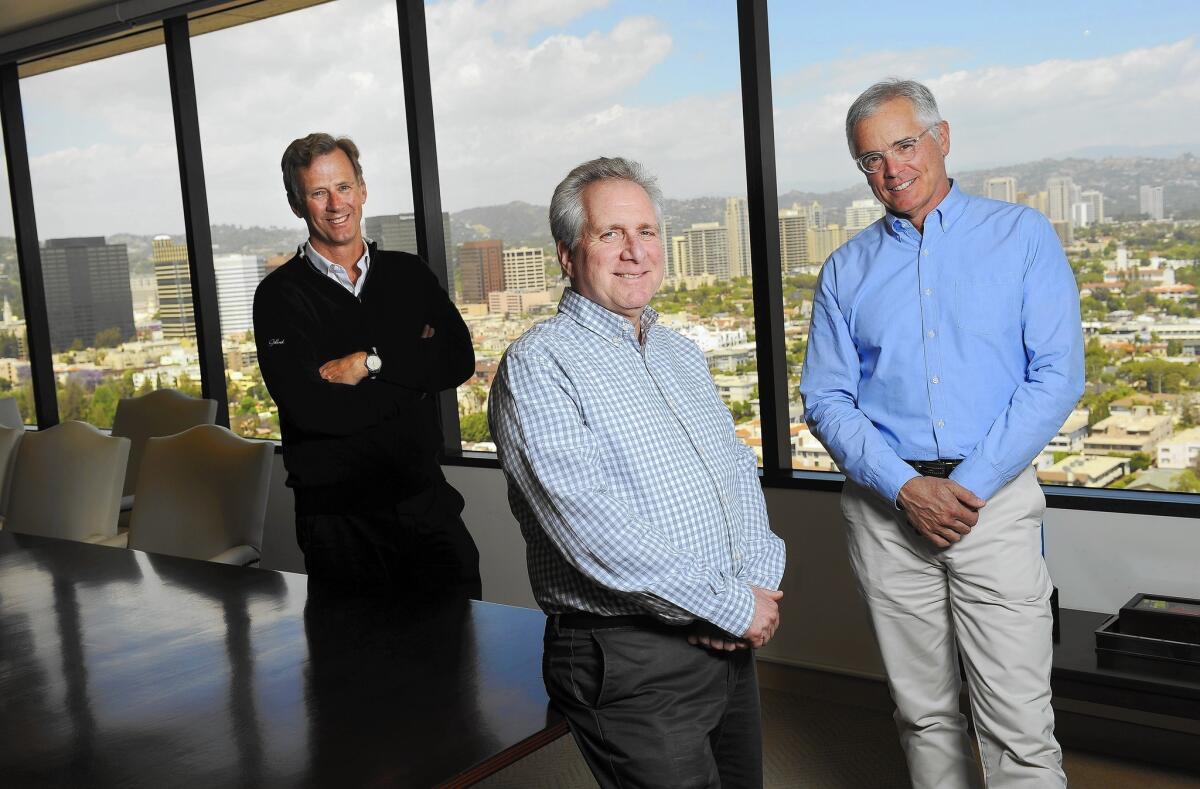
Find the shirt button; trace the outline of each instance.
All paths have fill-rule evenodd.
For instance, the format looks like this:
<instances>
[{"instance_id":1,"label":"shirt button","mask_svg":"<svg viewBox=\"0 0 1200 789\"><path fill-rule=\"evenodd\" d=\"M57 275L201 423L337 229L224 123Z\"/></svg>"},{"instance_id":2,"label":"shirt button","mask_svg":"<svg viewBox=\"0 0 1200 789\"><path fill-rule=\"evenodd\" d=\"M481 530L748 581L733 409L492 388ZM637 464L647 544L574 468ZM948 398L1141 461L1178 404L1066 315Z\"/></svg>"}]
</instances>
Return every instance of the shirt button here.
<instances>
[{"instance_id":1,"label":"shirt button","mask_svg":"<svg viewBox=\"0 0 1200 789\"><path fill-rule=\"evenodd\" d=\"M945 423L944 424L944 420L938 420L936 424L937 428L943 428Z\"/></svg>"},{"instance_id":2,"label":"shirt button","mask_svg":"<svg viewBox=\"0 0 1200 789\"><path fill-rule=\"evenodd\" d=\"M929 255L929 251L928 249L924 249L921 254L924 256L928 256Z\"/></svg>"},{"instance_id":3,"label":"shirt button","mask_svg":"<svg viewBox=\"0 0 1200 789\"><path fill-rule=\"evenodd\" d=\"M931 380L933 384L937 384L941 381L939 381L939 377L935 376L931 379Z\"/></svg>"},{"instance_id":4,"label":"shirt button","mask_svg":"<svg viewBox=\"0 0 1200 789\"><path fill-rule=\"evenodd\" d=\"M925 288L924 291L924 295L928 296L932 295L932 291L933 292L931 288Z\"/></svg>"},{"instance_id":5,"label":"shirt button","mask_svg":"<svg viewBox=\"0 0 1200 789\"><path fill-rule=\"evenodd\" d=\"M928 332L927 330L927 335L929 338L933 338L936 336L936 332L933 330L929 330Z\"/></svg>"}]
</instances>

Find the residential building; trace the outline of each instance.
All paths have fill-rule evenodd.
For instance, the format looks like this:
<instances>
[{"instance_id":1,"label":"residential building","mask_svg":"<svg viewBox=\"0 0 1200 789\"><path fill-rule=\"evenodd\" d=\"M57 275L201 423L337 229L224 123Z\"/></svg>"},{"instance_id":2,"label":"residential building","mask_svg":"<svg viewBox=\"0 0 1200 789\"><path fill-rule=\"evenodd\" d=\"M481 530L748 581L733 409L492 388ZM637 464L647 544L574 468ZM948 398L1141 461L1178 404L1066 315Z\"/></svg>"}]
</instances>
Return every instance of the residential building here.
<instances>
[{"instance_id":1,"label":"residential building","mask_svg":"<svg viewBox=\"0 0 1200 789\"><path fill-rule=\"evenodd\" d=\"M1017 197L1017 183L1015 178L1010 176L996 177L987 179L985 183L985 193L988 198L1013 203L1018 202Z\"/></svg>"},{"instance_id":2,"label":"residential building","mask_svg":"<svg viewBox=\"0 0 1200 789\"><path fill-rule=\"evenodd\" d=\"M1093 425L1091 434L1084 440L1084 455L1103 455L1115 452L1130 455L1141 452L1155 457L1159 443L1170 435L1173 419L1168 415L1142 414L1123 414L1117 413Z\"/></svg>"},{"instance_id":3,"label":"residential building","mask_svg":"<svg viewBox=\"0 0 1200 789\"><path fill-rule=\"evenodd\" d=\"M780 242L781 264L782 271L786 274L795 273L804 267L810 264L808 243L809 213L797 207L782 209L778 211L778 222Z\"/></svg>"},{"instance_id":4,"label":"residential building","mask_svg":"<svg viewBox=\"0 0 1200 789\"><path fill-rule=\"evenodd\" d=\"M1098 488L1105 487L1129 473L1129 460L1121 457L1072 455L1046 469L1037 471L1037 478L1044 484Z\"/></svg>"},{"instance_id":5,"label":"residential building","mask_svg":"<svg viewBox=\"0 0 1200 789\"><path fill-rule=\"evenodd\" d=\"M1156 464L1159 468L1180 469L1195 467L1200 458L1200 427L1193 427L1172 435L1164 440L1158 445L1157 460Z\"/></svg>"},{"instance_id":6,"label":"residential building","mask_svg":"<svg viewBox=\"0 0 1200 789\"><path fill-rule=\"evenodd\" d=\"M727 228L715 222L693 224L688 230L684 231L687 247L686 255L687 267L685 271L687 276L702 275L713 275L719 281L727 281L732 277L730 265Z\"/></svg>"},{"instance_id":7,"label":"residential building","mask_svg":"<svg viewBox=\"0 0 1200 789\"><path fill-rule=\"evenodd\" d=\"M1163 187L1142 185L1139 191L1139 212L1146 215L1152 220L1164 220L1164 206Z\"/></svg>"},{"instance_id":8,"label":"residential building","mask_svg":"<svg viewBox=\"0 0 1200 789\"><path fill-rule=\"evenodd\" d=\"M519 247L506 249L502 252L504 289L511 292L526 293L547 291L547 287L545 254L543 248Z\"/></svg>"},{"instance_id":9,"label":"residential building","mask_svg":"<svg viewBox=\"0 0 1200 789\"><path fill-rule=\"evenodd\" d=\"M751 258L747 199L731 197L726 199L725 219L726 241L728 247L729 275L732 279L751 275Z\"/></svg>"},{"instance_id":10,"label":"residential building","mask_svg":"<svg viewBox=\"0 0 1200 789\"><path fill-rule=\"evenodd\" d=\"M255 255L226 254L213 256L221 331L222 336L244 334L253 331L253 304L255 291L265 274L265 259Z\"/></svg>"},{"instance_id":11,"label":"residential building","mask_svg":"<svg viewBox=\"0 0 1200 789\"><path fill-rule=\"evenodd\" d=\"M846 210L846 216L845 231L848 238L853 236L877 220L883 217L885 212L883 205L871 197L870 199L854 200Z\"/></svg>"}]
</instances>

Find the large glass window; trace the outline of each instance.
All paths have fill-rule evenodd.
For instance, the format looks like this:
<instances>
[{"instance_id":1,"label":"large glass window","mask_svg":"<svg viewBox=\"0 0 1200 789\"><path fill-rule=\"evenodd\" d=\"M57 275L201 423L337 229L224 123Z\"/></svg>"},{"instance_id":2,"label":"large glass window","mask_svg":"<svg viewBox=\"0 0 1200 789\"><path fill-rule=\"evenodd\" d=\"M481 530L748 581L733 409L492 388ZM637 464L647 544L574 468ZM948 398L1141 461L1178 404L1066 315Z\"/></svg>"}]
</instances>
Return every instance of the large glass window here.
<instances>
[{"instance_id":1,"label":"large glass window","mask_svg":"<svg viewBox=\"0 0 1200 789\"><path fill-rule=\"evenodd\" d=\"M7 166L2 139L0 139L0 185L0 221L0 398L15 398L23 420L27 425L37 422L32 396L32 388L28 347L10 196L7 186Z\"/></svg>"},{"instance_id":2,"label":"large glass window","mask_svg":"<svg viewBox=\"0 0 1200 789\"><path fill-rule=\"evenodd\" d=\"M341 0L192 38L192 44L232 429L245 436L279 438L278 411L262 381L257 362L250 309L255 288L264 275L293 256L308 235L304 223L292 214L284 193L279 162L285 147L294 139L315 131L351 136L358 145L370 198L363 210L367 232L383 248L416 252L396 8L395 0Z\"/></svg>"},{"instance_id":3,"label":"large glass window","mask_svg":"<svg viewBox=\"0 0 1200 789\"><path fill-rule=\"evenodd\" d=\"M1078 8L1042 3L1032 17L1004 7L961 6L935 14L891 14L884 18L856 9L775 2L770 5L777 155L794 468L830 470L833 462L806 429L797 391L816 277L829 252L883 214L848 153L842 122L854 95L876 80L898 73L922 80L932 89L951 128L953 145L946 165L959 187L970 193L1034 207L1052 221L1077 278L1086 340L1087 388L1075 411L1036 461L1039 478L1047 484L1200 492L1197 461L1200 451L1200 306L1195 293L1200 281L1200 156L1198 82L1200 20L1189 3L1158 3L1152 12L1107 0L1080 14Z\"/></svg>"},{"instance_id":4,"label":"large glass window","mask_svg":"<svg viewBox=\"0 0 1200 789\"><path fill-rule=\"evenodd\" d=\"M664 286L653 303L667 325L693 338L706 353L718 386L748 444L761 447L750 274L745 166L735 3L504 4L463 0L427 4L426 8L442 193L457 257L455 282L459 302L476 342L476 377L458 390L464 448L492 450L485 414L488 388L505 347L533 323L554 314L563 286L547 221L547 207L553 189L572 167L592 157L618 155L639 160L658 176L665 196L663 238L667 270Z\"/></svg>"},{"instance_id":5,"label":"large glass window","mask_svg":"<svg viewBox=\"0 0 1200 789\"><path fill-rule=\"evenodd\" d=\"M170 96L164 49L159 46L22 79L21 87L48 313L60 420L81 419L100 427L110 427L118 398L166 386L199 395L200 375L194 336L169 331L170 291L162 289L158 258L163 239L182 242L183 222ZM186 265L175 276L189 294Z\"/></svg>"}]
</instances>

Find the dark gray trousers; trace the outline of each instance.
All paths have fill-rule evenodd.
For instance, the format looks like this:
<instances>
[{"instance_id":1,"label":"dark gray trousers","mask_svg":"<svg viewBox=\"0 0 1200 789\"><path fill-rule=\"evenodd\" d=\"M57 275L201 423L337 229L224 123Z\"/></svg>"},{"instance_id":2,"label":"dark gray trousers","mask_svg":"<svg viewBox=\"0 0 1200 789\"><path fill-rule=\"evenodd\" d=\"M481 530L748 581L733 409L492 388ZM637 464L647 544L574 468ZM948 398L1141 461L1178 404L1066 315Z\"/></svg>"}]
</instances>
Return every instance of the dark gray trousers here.
<instances>
[{"instance_id":1,"label":"dark gray trousers","mask_svg":"<svg viewBox=\"0 0 1200 789\"><path fill-rule=\"evenodd\" d=\"M688 628L654 628L628 627L585 629L559 628L553 615L548 621L544 644L543 673L550 699L568 720L573 735L600 787L663 789L693 787L736 789L762 787L762 756L760 706L753 650L716 652L687 643Z\"/></svg>"}]
</instances>

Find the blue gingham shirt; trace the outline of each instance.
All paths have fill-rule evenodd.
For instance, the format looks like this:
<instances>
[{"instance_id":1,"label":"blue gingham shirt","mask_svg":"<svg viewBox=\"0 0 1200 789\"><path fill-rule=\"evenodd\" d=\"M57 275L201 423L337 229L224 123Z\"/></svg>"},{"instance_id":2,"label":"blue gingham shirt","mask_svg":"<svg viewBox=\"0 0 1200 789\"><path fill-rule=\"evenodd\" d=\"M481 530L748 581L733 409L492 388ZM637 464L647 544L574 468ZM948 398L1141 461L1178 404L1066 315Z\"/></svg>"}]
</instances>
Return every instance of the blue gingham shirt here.
<instances>
[{"instance_id":1,"label":"blue gingham shirt","mask_svg":"<svg viewBox=\"0 0 1200 789\"><path fill-rule=\"evenodd\" d=\"M964 194L955 184L925 220L921 234L905 219L887 214L834 252L823 266L814 298L811 329L800 388L804 397L806 421L848 477L893 503L901 487L918 473L903 460L963 459L950 478L986 500L1022 471L1056 433L1081 395L1084 382L1083 346L1077 286L1051 222L1031 208Z\"/></svg>"},{"instance_id":2,"label":"blue gingham shirt","mask_svg":"<svg viewBox=\"0 0 1200 789\"><path fill-rule=\"evenodd\" d=\"M751 586L777 589L786 561L783 542L770 531L754 453L737 438L729 411L718 396L701 352L693 343L656 322L657 314L647 306L641 317L642 343L630 321L567 289L556 316L533 327L509 347L499 367L488 402L491 430L509 485L510 504L526 540L529 572L536 599L547 614L583 611L604 615L649 614L679 625L699 618L740 637L748 629L755 609Z\"/></svg>"}]
</instances>

